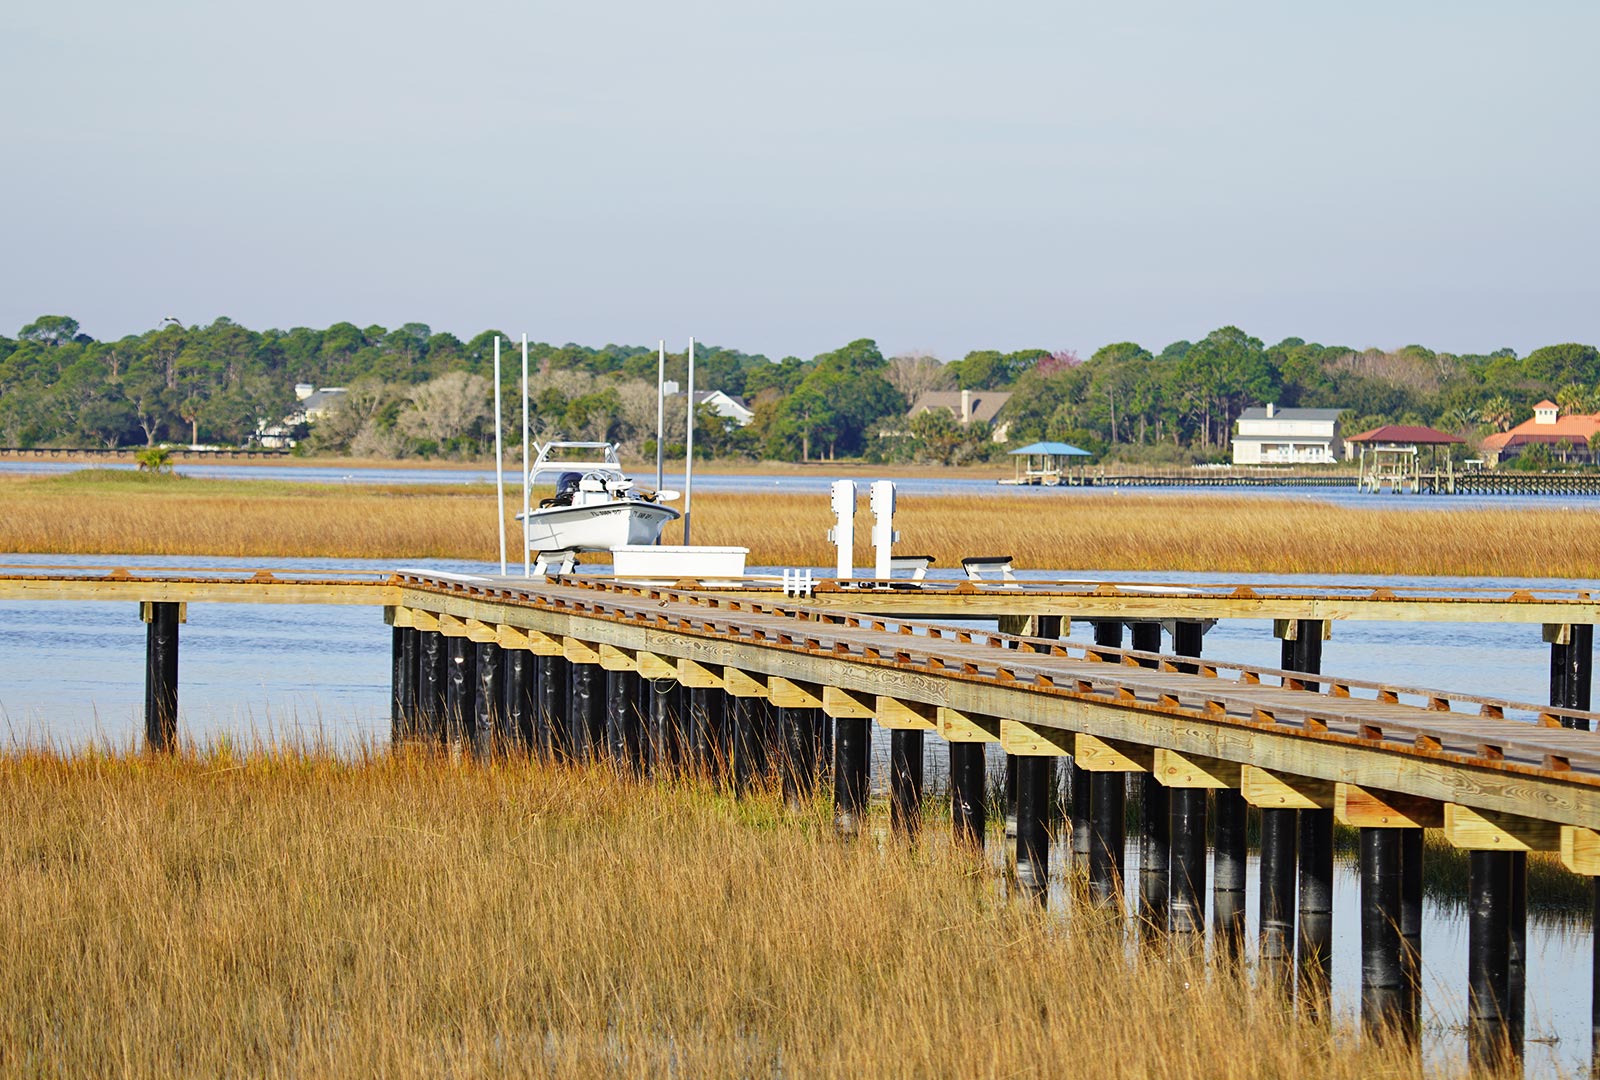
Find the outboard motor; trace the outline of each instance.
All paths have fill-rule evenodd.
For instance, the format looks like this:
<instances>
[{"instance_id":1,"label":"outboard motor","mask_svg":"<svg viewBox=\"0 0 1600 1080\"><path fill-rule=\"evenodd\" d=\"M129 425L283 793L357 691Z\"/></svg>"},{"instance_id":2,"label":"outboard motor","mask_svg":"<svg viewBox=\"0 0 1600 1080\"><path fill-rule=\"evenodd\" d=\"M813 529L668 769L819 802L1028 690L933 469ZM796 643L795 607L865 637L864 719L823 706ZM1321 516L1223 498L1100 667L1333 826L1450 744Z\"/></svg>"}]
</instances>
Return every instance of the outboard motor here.
<instances>
[{"instance_id":1,"label":"outboard motor","mask_svg":"<svg viewBox=\"0 0 1600 1080\"><path fill-rule=\"evenodd\" d=\"M556 485L555 506L567 506L572 505L574 497L580 486L582 474L576 471L567 471L559 474Z\"/></svg>"}]
</instances>

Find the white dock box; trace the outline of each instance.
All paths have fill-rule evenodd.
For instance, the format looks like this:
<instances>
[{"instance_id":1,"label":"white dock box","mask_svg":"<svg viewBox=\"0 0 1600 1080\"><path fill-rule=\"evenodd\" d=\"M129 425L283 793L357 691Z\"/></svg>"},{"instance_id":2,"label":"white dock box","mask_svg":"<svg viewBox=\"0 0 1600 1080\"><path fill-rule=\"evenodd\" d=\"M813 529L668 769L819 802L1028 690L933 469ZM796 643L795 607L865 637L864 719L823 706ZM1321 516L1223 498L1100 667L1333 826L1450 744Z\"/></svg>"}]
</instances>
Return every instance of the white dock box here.
<instances>
[{"instance_id":1,"label":"white dock box","mask_svg":"<svg viewBox=\"0 0 1600 1080\"><path fill-rule=\"evenodd\" d=\"M623 578L634 577L674 579L740 577L744 575L748 547L641 545L624 545L612 549L614 575Z\"/></svg>"}]
</instances>

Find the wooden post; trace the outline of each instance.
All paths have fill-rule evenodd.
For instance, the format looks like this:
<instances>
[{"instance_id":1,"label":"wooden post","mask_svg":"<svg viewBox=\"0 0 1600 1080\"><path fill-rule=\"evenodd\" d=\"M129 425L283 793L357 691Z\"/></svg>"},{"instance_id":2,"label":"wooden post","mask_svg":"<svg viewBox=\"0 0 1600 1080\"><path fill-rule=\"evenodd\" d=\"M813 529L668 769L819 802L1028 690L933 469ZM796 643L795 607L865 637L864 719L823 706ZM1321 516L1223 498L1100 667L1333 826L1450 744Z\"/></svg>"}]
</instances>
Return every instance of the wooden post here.
<instances>
[{"instance_id":1,"label":"wooden post","mask_svg":"<svg viewBox=\"0 0 1600 1080\"><path fill-rule=\"evenodd\" d=\"M1331 980L1332 950L1333 859L1334 809L1326 808L1298 810L1298 910L1299 932L1298 939L1297 992L1301 1007L1314 1017L1325 1017ZM1286 670L1311 674L1320 674L1325 626L1321 620L1297 620L1286 625L1281 647L1280 667ZM1307 689L1317 689L1317 684L1307 683Z\"/></svg>"},{"instance_id":2,"label":"wooden post","mask_svg":"<svg viewBox=\"0 0 1600 1080\"><path fill-rule=\"evenodd\" d=\"M891 827L902 836L915 837L919 829L924 773L924 731L920 729L896 729L890 732L890 799Z\"/></svg>"},{"instance_id":3,"label":"wooden post","mask_svg":"<svg viewBox=\"0 0 1600 1080\"><path fill-rule=\"evenodd\" d=\"M1126 774L1119 772L1090 772L1091 806L1091 841L1088 859L1090 899L1096 904L1106 906L1122 904L1125 862Z\"/></svg>"},{"instance_id":4,"label":"wooden post","mask_svg":"<svg viewBox=\"0 0 1600 1080\"><path fill-rule=\"evenodd\" d=\"M1401 829L1361 827L1360 831L1362 987L1362 1029L1367 1036L1380 1039L1403 1029L1407 1002L1402 962L1401 917Z\"/></svg>"},{"instance_id":5,"label":"wooden post","mask_svg":"<svg viewBox=\"0 0 1600 1080\"><path fill-rule=\"evenodd\" d=\"M1589 624L1546 625L1544 634L1551 644L1550 681L1550 705L1586 711L1590 710L1593 657L1593 626ZM1564 718L1560 722L1566 726L1572 726L1580 721Z\"/></svg>"},{"instance_id":6,"label":"wooden post","mask_svg":"<svg viewBox=\"0 0 1600 1080\"><path fill-rule=\"evenodd\" d=\"M145 688L145 735L147 750L169 752L177 748L178 670L179 658L179 627L182 620L181 604L174 602L148 602L141 605L141 614L147 625Z\"/></svg>"},{"instance_id":7,"label":"wooden post","mask_svg":"<svg viewBox=\"0 0 1600 1080\"><path fill-rule=\"evenodd\" d=\"M550 760L561 761L571 760L574 748L572 715L568 699L569 689L569 662L561 655L541 656L543 670L539 688L540 717L546 736L546 746Z\"/></svg>"},{"instance_id":8,"label":"wooden post","mask_svg":"<svg viewBox=\"0 0 1600 1080\"><path fill-rule=\"evenodd\" d=\"M949 742L949 764L953 830L958 843L965 843L981 850L985 843L987 771L984 744L980 742Z\"/></svg>"},{"instance_id":9,"label":"wooden post","mask_svg":"<svg viewBox=\"0 0 1600 1080\"><path fill-rule=\"evenodd\" d=\"M509 648L503 650L502 709L507 737L525 754L533 745L535 701L534 655L525 649Z\"/></svg>"},{"instance_id":10,"label":"wooden post","mask_svg":"<svg viewBox=\"0 0 1600 1080\"><path fill-rule=\"evenodd\" d=\"M607 669L605 673L605 753L616 769L638 770L643 761L639 749L641 739L637 708L636 673L632 671Z\"/></svg>"},{"instance_id":11,"label":"wooden post","mask_svg":"<svg viewBox=\"0 0 1600 1080\"><path fill-rule=\"evenodd\" d=\"M391 696L390 707L391 731L391 745L399 745L409 737L409 714L406 702L408 684L412 681L413 667L408 669L407 658L407 644L412 628L396 625L392 627Z\"/></svg>"},{"instance_id":12,"label":"wooden post","mask_svg":"<svg viewBox=\"0 0 1600 1080\"><path fill-rule=\"evenodd\" d=\"M1245 934L1246 874L1246 829L1247 805L1238 789L1218 789L1214 793L1213 902L1213 924L1217 943L1220 953L1236 961L1242 954Z\"/></svg>"},{"instance_id":13,"label":"wooden post","mask_svg":"<svg viewBox=\"0 0 1600 1080\"><path fill-rule=\"evenodd\" d=\"M473 713L473 752L481 759L487 759L506 752L512 742L505 727L502 684L503 662L499 645L494 642L478 642L475 647Z\"/></svg>"},{"instance_id":14,"label":"wooden post","mask_svg":"<svg viewBox=\"0 0 1600 1080\"><path fill-rule=\"evenodd\" d=\"M1260 955L1263 972L1282 988L1292 991L1291 967L1294 953L1296 845L1297 810L1289 809L1263 808L1260 812L1260 872L1259 895L1260 917Z\"/></svg>"},{"instance_id":15,"label":"wooden post","mask_svg":"<svg viewBox=\"0 0 1600 1080\"><path fill-rule=\"evenodd\" d=\"M476 653L471 642L466 637L447 637L446 641L447 661L445 711L445 738L448 743L458 745L471 740L472 735Z\"/></svg>"},{"instance_id":16,"label":"wooden post","mask_svg":"<svg viewBox=\"0 0 1600 1080\"><path fill-rule=\"evenodd\" d=\"M806 707L778 707L778 716L783 745L782 760L782 777L785 802L793 810L798 810L814 795L817 778L818 764L816 757L818 738L816 733L818 710Z\"/></svg>"},{"instance_id":17,"label":"wooden post","mask_svg":"<svg viewBox=\"0 0 1600 1080\"><path fill-rule=\"evenodd\" d=\"M449 661L446 639L437 631L419 631L418 687L421 736L430 742L441 743L445 741L446 696L449 679Z\"/></svg>"},{"instance_id":18,"label":"wooden post","mask_svg":"<svg viewBox=\"0 0 1600 1080\"><path fill-rule=\"evenodd\" d=\"M865 828L869 777L870 720L862 718L840 717L834 719L835 732L834 806L836 831L843 837L853 837Z\"/></svg>"},{"instance_id":19,"label":"wooden post","mask_svg":"<svg viewBox=\"0 0 1600 1080\"><path fill-rule=\"evenodd\" d=\"M1042 903L1046 902L1048 890L1050 775L1054 759L1044 756L1018 756L1017 761L1017 828L1016 851L1017 879L1021 893Z\"/></svg>"},{"instance_id":20,"label":"wooden post","mask_svg":"<svg viewBox=\"0 0 1600 1080\"><path fill-rule=\"evenodd\" d=\"M1511 864L1508 851L1471 850L1469 854L1468 1031L1469 1066L1475 1071L1492 1072L1509 1064L1510 1042L1507 1026L1507 1006L1509 993Z\"/></svg>"}]
</instances>

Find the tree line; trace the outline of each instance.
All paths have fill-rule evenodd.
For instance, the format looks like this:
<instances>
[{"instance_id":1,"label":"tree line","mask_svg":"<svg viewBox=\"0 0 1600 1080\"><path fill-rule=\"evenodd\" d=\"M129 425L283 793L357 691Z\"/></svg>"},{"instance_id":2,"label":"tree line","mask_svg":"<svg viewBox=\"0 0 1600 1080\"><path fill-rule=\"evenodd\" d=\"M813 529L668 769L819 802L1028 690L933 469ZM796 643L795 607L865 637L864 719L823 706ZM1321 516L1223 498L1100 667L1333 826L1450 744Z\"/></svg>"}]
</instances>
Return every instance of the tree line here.
<instances>
[{"instance_id":1,"label":"tree line","mask_svg":"<svg viewBox=\"0 0 1600 1080\"><path fill-rule=\"evenodd\" d=\"M1069 441L1112 458L1147 462L1221 459L1241 410L1255 404L1343 408L1347 434L1384 423L1425 423L1475 439L1525 420L1541 397L1553 398L1566 413L1600 411L1600 352L1588 344L1555 344L1520 357L1511 349L1463 356L1412 345L1396 350L1357 349L1290 338L1270 346L1235 327L1223 327L1194 342L1178 341L1155 352L1130 341L1106 345L1085 359L1072 350L978 350L948 361L924 353L885 357L872 339L861 339L804 361L697 345L696 386L745 398L756 418L743 428L703 407L697 414L697 447L708 455L791 460L844 457L951 463L992 458L1010 446L1045 438ZM327 413L295 433L308 451L366 456L479 456L492 446L492 358L495 337L503 339L503 418L510 432L520 428L519 351L506 334L491 328L465 341L422 324L255 331L222 317L205 326L170 325L113 341L96 340L67 316L42 316L0 341L0 443L12 446L112 447L170 442L243 446L296 410L295 383L346 388ZM637 453L654 453L656 349L647 346L530 344L530 427L537 438L606 439ZM994 423L962 425L946 409L906 416L923 392L963 390L1013 395ZM683 397L669 426L669 452L682 452ZM666 377L685 383L687 358L681 350L668 356Z\"/></svg>"}]
</instances>

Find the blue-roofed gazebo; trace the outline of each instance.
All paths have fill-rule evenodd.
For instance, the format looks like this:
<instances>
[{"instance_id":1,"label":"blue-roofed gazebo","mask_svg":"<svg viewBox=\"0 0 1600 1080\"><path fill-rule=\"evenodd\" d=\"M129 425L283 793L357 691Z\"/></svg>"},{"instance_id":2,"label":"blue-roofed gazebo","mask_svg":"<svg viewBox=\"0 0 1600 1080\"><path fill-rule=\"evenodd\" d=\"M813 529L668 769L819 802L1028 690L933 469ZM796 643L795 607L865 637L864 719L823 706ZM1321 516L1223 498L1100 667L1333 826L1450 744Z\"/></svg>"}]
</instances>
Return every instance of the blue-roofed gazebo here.
<instances>
[{"instance_id":1,"label":"blue-roofed gazebo","mask_svg":"<svg viewBox=\"0 0 1600 1080\"><path fill-rule=\"evenodd\" d=\"M1009 452L1016 462L1016 473L1014 478L1001 480L1000 484L1057 486L1070 477L1073 460L1092 456L1090 452L1063 442L1040 441Z\"/></svg>"}]
</instances>

